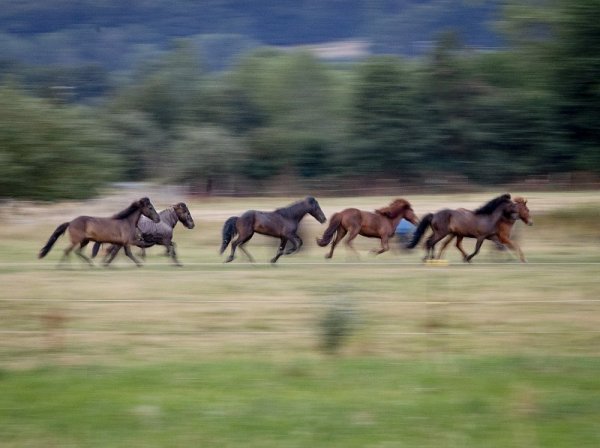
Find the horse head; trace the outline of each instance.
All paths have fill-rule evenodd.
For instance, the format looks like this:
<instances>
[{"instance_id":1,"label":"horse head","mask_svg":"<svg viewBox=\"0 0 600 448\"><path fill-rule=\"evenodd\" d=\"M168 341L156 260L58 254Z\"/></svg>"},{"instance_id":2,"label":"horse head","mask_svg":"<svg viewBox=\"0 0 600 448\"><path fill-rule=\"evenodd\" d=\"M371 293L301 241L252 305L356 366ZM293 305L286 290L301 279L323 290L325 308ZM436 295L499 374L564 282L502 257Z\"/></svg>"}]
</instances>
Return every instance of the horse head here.
<instances>
[{"instance_id":1,"label":"horse head","mask_svg":"<svg viewBox=\"0 0 600 448\"><path fill-rule=\"evenodd\" d=\"M145 197L136 202L142 214L156 223L160 222L160 217L158 213L148 198Z\"/></svg>"},{"instance_id":2,"label":"horse head","mask_svg":"<svg viewBox=\"0 0 600 448\"><path fill-rule=\"evenodd\" d=\"M526 204L527 204L527 200L522 197L517 197L513 199L517 207L518 218L522 220L526 225L531 226L533 225L533 220L530 216L530 211Z\"/></svg>"},{"instance_id":3,"label":"horse head","mask_svg":"<svg viewBox=\"0 0 600 448\"><path fill-rule=\"evenodd\" d=\"M190 212L186 204L181 202L174 205L173 208L176 214L178 219L186 228L190 229L194 228L195 224Z\"/></svg>"},{"instance_id":4,"label":"horse head","mask_svg":"<svg viewBox=\"0 0 600 448\"><path fill-rule=\"evenodd\" d=\"M501 213L500 217L503 217L512 221L515 221L519 219L519 211L518 206L514 201L504 202L499 204L497 208Z\"/></svg>"},{"instance_id":5,"label":"horse head","mask_svg":"<svg viewBox=\"0 0 600 448\"><path fill-rule=\"evenodd\" d=\"M415 225L419 223L416 215L411 205L407 200L403 199L395 199L389 206L379 209L375 210L376 213L389 218L394 219L400 216Z\"/></svg>"},{"instance_id":6,"label":"horse head","mask_svg":"<svg viewBox=\"0 0 600 448\"><path fill-rule=\"evenodd\" d=\"M317 200L313 196L309 196L305 198L305 202L308 208L308 213L315 218L318 222L322 224L326 222L326 217L321 208Z\"/></svg>"}]
</instances>

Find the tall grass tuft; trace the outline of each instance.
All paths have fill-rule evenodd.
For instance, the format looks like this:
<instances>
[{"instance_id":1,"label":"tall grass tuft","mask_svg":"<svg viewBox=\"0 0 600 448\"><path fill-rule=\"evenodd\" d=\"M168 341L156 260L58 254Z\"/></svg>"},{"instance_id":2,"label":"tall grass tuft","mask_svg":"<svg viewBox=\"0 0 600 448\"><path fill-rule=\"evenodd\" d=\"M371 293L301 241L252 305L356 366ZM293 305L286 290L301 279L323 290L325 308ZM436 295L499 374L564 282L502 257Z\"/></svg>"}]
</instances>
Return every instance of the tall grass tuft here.
<instances>
[{"instance_id":1,"label":"tall grass tuft","mask_svg":"<svg viewBox=\"0 0 600 448\"><path fill-rule=\"evenodd\" d=\"M337 354L341 348L358 326L358 317L356 307L351 300L338 298L327 303L324 311L318 322L320 349L329 354Z\"/></svg>"}]
</instances>

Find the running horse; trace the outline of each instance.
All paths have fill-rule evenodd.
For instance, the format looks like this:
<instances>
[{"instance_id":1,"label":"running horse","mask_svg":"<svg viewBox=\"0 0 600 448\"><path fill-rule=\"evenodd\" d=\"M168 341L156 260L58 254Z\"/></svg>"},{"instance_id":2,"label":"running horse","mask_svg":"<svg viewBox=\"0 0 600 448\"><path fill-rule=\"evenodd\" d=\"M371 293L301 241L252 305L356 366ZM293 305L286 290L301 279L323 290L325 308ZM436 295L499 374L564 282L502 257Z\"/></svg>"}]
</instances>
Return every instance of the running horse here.
<instances>
[{"instance_id":1,"label":"running horse","mask_svg":"<svg viewBox=\"0 0 600 448\"><path fill-rule=\"evenodd\" d=\"M136 243L137 238L136 232L137 223L142 215L148 217L154 222L159 222L160 218L154 207L148 198L144 197L134 202L128 207L110 218L99 217L81 216L59 225L50 237L47 243L40 251L38 257L42 258L46 256L61 235L68 231L71 244L64 252L61 262L67 258L74 249L76 254L89 264L93 265L92 261L82 253L82 249L91 241L118 245L123 247L127 256L139 266L141 265L131 252L129 246ZM110 263L116 254L105 264Z\"/></svg>"},{"instance_id":2,"label":"running horse","mask_svg":"<svg viewBox=\"0 0 600 448\"><path fill-rule=\"evenodd\" d=\"M517 206L511 199L510 194L504 194L493 199L481 207L474 211L463 209L452 210L444 209L435 213L430 213L423 217L415 232L412 241L406 246L413 249L418 243L428 228L432 229L433 233L426 242L426 254L423 260L434 259L434 248L437 243L448 235L453 235L458 238L469 237L477 239L474 252L468 255L462 250L464 262L469 262L479 251L484 240L497 237L501 223L503 218L518 220Z\"/></svg>"},{"instance_id":3,"label":"running horse","mask_svg":"<svg viewBox=\"0 0 600 448\"><path fill-rule=\"evenodd\" d=\"M142 215L137 225L139 238L134 244L142 249L141 257L145 259L145 248L151 247L155 245L162 245L166 247L167 251L167 255L171 257L176 266L182 266L178 261L173 240L173 230L177 223L181 222L186 228L191 229L196 225L186 204L181 202L169 207L159 213L160 222L156 223ZM121 248L117 245L113 245L108 248L106 258L110 257L113 251L117 251ZM96 256L100 247L100 243L95 242L92 252L92 259Z\"/></svg>"},{"instance_id":4,"label":"running horse","mask_svg":"<svg viewBox=\"0 0 600 448\"><path fill-rule=\"evenodd\" d=\"M351 243L359 234L366 237L379 238L381 242L381 249L375 250L375 254L380 254L389 250L389 239L394 236L397 225L403 218L416 225L418 221L410 203L404 199L396 199L389 206L379 209L374 212L363 211L356 208L348 208L333 214L330 219L330 223L322 237L317 239L317 244L322 247L326 246L333 240L330 252L324 257L331 258L338 243L348 234L345 244L349 248L357 253Z\"/></svg>"},{"instance_id":5,"label":"running horse","mask_svg":"<svg viewBox=\"0 0 600 448\"><path fill-rule=\"evenodd\" d=\"M509 216L502 216L498 224L498 233L486 238L495 242L498 247L502 249L506 246L512 251L517 253L521 262L525 263L526 259L520 247L515 241L510 238L512 229L514 225L519 219L529 226L533 226L533 221L530 215L530 211L527 205L527 199L520 197L515 197L513 200L517 207L517 217ZM443 243L437 258L441 258L445 249L453 239L455 235L450 235ZM463 249L461 244L463 237L457 235L456 244L457 249L462 253L463 257L467 257L466 253Z\"/></svg>"},{"instance_id":6,"label":"running horse","mask_svg":"<svg viewBox=\"0 0 600 448\"><path fill-rule=\"evenodd\" d=\"M314 196L309 196L304 199L296 202L287 207L279 208L271 212L248 210L240 216L229 217L224 224L222 233L223 237L220 253L222 254L231 242L231 253L225 262L230 262L234 259L236 248L240 248L251 261L255 261L243 246L257 233L279 238L281 242L275 257L271 259L271 263L276 263L280 256L295 253L304 243L297 233L299 222L306 214L311 214L319 223L324 223L326 218ZM288 241L293 245L285 252L286 245ZM237 234L238 238L234 241L230 242Z\"/></svg>"}]
</instances>

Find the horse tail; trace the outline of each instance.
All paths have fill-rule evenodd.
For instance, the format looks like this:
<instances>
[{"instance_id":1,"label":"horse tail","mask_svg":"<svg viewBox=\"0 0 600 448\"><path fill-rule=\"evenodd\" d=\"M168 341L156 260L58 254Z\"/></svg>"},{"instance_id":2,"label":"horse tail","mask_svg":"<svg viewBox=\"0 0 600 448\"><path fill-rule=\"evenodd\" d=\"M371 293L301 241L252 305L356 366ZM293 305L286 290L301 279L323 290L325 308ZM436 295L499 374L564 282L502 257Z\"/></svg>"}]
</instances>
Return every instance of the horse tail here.
<instances>
[{"instance_id":1,"label":"horse tail","mask_svg":"<svg viewBox=\"0 0 600 448\"><path fill-rule=\"evenodd\" d=\"M222 244L220 250L220 255L224 252L233 238L237 233L237 228L236 226L238 218L236 215L227 219L224 224L222 232L223 238Z\"/></svg>"},{"instance_id":2,"label":"horse tail","mask_svg":"<svg viewBox=\"0 0 600 448\"><path fill-rule=\"evenodd\" d=\"M317 238L317 244L322 247L327 246L331 241L333 237L336 233L341 223L341 213L334 213L330 219L330 222L328 227L321 238Z\"/></svg>"},{"instance_id":3,"label":"horse tail","mask_svg":"<svg viewBox=\"0 0 600 448\"><path fill-rule=\"evenodd\" d=\"M59 225L50 237L48 241L44 247L40 251L37 258L42 258L46 256L49 252L59 237L66 231L69 226L70 222L66 222L60 225Z\"/></svg>"},{"instance_id":4,"label":"horse tail","mask_svg":"<svg viewBox=\"0 0 600 448\"><path fill-rule=\"evenodd\" d=\"M406 247L410 249L414 248L419 242L426 230L430 225L434 216L431 212L422 218L413 236L412 240L408 243Z\"/></svg>"},{"instance_id":5,"label":"horse tail","mask_svg":"<svg viewBox=\"0 0 600 448\"><path fill-rule=\"evenodd\" d=\"M97 242L95 242L93 247L92 249L91 258L95 258L97 255L101 246L101 243Z\"/></svg>"}]
</instances>

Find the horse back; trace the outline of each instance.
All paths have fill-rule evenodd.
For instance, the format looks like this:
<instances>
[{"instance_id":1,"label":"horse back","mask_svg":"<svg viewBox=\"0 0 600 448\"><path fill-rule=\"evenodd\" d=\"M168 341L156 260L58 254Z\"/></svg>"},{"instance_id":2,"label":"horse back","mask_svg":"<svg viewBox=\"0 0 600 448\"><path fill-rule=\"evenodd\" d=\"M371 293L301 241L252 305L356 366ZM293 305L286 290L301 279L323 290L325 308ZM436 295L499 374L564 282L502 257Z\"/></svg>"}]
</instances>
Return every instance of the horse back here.
<instances>
[{"instance_id":1,"label":"horse back","mask_svg":"<svg viewBox=\"0 0 600 448\"><path fill-rule=\"evenodd\" d=\"M370 237L378 237L383 233L389 233L389 227L391 227L385 218L378 214L353 208L349 208L342 211L342 224L346 230L355 229L353 230L359 229L358 233L363 236Z\"/></svg>"},{"instance_id":2,"label":"horse back","mask_svg":"<svg viewBox=\"0 0 600 448\"><path fill-rule=\"evenodd\" d=\"M251 227L253 231L265 235L279 237L296 231L298 224L296 221L286 218L280 214L275 212L249 211L242 215L238 221L238 231L240 231L240 226Z\"/></svg>"},{"instance_id":3,"label":"horse back","mask_svg":"<svg viewBox=\"0 0 600 448\"><path fill-rule=\"evenodd\" d=\"M490 215L485 215L475 214L473 211L462 208L454 210L447 210L448 222L448 232L470 237L475 237L490 233L492 222Z\"/></svg>"},{"instance_id":4,"label":"horse back","mask_svg":"<svg viewBox=\"0 0 600 448\"><path fill-rule=\"evenodd\" d=\"M83 216L79 216L72 221L69 226L69 233L72 241L92 240L93 241L120 244L128 243L131 238L132 232L131 226L127 221L111 218Z\"/></svg>"}]
</instances>

